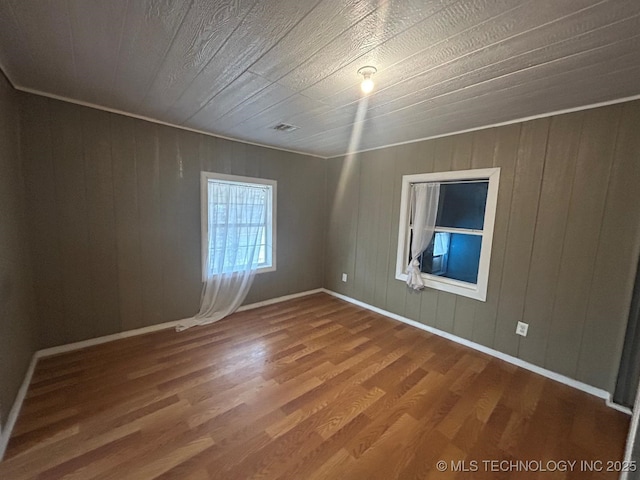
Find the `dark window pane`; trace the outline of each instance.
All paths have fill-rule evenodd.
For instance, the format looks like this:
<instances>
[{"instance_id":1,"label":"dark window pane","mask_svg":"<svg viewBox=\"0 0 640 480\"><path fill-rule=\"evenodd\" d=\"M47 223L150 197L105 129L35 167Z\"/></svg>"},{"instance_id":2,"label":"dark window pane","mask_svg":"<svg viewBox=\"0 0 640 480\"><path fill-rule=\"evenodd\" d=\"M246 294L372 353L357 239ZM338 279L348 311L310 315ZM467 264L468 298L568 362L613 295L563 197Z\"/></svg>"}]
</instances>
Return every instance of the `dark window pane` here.
<instances>
[{"instance_id":1,"label":"dark window pane","mask_svg":"<svg viewBox=\"0 0 640 480\"><path fill-rule=\"evenodd\" d=\"M485 209L488 189L488 180L487 182L442 184L440 188L440 193L436 225L442 227L447 227L483 230Z\"/></svg>"},{"instance_id":2,"label":"dark window pane","mask_svg":"<svg viewBox=\"0 0 640 480\"><path fill-rule=\"evenodd\" d=\"M453 233L437 232L429 245L421 257L421 271L427 273L474 284L477 283L482 236Z\"/></svg>"}]
</instances>

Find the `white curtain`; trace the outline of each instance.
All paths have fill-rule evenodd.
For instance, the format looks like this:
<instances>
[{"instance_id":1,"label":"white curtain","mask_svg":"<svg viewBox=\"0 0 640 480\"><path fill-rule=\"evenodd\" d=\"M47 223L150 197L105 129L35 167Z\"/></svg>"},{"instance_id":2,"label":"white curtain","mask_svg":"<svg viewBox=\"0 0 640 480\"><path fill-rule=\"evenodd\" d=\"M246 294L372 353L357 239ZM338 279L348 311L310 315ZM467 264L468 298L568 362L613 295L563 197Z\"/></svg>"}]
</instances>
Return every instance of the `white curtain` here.
<instances>
[{"instance_id":1,"label":"white curtain","mask_svg":"<svg viewBox=\"0 0 640 480\"><path fill-rule=\"evenodd\" d=\"M418 258L428 246L434 234L439 199L440 187L439 183L420 183L411 185L411 211L412 239L410 248L411 260L407 268L407 285L416 290L420 290L425 287L420 270L420 263Z\"/></svg>"},{"instance_id":2,"label":"white curtain","mask_svg":"<svg viewBox=\"0 0 640 480\"><path fill-rule=\"evenodd\" d=\"M243 302L251 286L259 262L264 261L261 257L265 251L265 224L267 212L266 203L268 198L266 189L247 185L210 181L208 185L208 221L207 258L205 268L205 281L201 298L200 310L194 317L182 320L175 330L181 331L196 325L202 325L215 322L234 312Z\"/></svg>"}]
</instances>

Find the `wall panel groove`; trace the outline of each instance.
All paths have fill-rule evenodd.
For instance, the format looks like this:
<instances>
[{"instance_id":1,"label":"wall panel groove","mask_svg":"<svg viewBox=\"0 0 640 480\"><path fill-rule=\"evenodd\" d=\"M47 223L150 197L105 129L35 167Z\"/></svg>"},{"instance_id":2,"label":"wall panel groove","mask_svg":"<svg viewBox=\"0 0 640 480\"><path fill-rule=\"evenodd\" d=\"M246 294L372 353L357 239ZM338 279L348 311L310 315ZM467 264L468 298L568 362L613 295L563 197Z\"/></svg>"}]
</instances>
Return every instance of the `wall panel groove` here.
<instances>
[{"instance_id":1,"label":"wall panel groove","mask_svg":"<svg viewBox=\"0 0 640 480\"><path fill-rule=\"evenodd\" d=\"M640 123L640 101L623 105L604 211L601 229L601 235L595 262L595 271L590 288L583 338L580 347L578 366L578 378L582 381L593 384L608 382L613 390L615 376L617 372L617 362L608 364L599 362L599 358L611 352L619 357L624 339L625 330L614 331L605 336L601 335L599 326L603 319L608 320L628 316L628 306L631 301L632 289L635 273L631 265L637 264L640 251L640 206L640 191L637 186L640 175L640 138L637 134L637 127Z\"/></svg>"},{"instance_id":2,"label":"wall panel groove","mask_svg":"<svg viewBox=\"0 0 640 480\"><path fill-rule=\"evenodd\" d=\"M617 131L620 107L614 106L609 108L594 110L585 117L580 143L564 242L565 247L560 262L559 280L552 314L551 327L545 358L545 367L563 374L571 376L576 376L580 342L582 336L594 267L601 227L601 220L605 206L606 193Z\"/></svg>"},{"instance_id":3,"label":"wall panel groove","mask_svg":"<svg viewBox=\"0 0 640 480\"><path fill-rule=\"evenodd\" d=\"M547 150L541 197L538 207L530 272L527 287L523 317L523 321L532 327L527 337L520 339L518 352L521 358L536 364L543 364L546 350L545 344L549 333L553 303L549 299L554 298L558 280L560 260L562 255L569 205L572 189L572 180L575 174L576 160L584 115L579 113L555 117L552 121Z\"/></svg>"}]
</instances>

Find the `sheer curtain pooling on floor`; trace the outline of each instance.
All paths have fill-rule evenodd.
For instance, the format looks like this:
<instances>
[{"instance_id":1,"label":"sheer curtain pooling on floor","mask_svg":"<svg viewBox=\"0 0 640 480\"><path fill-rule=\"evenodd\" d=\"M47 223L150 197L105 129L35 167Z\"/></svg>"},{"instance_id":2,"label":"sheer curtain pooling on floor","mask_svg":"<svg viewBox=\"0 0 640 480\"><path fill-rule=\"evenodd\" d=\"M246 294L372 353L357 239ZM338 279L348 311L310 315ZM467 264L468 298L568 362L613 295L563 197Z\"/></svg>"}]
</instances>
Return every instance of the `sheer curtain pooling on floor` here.
<instances>
[{"instance_id":1,"label":"sheer curtain pooling on floor","mask_svg":"<svg viewBox=\"0 0 640 480\"><path fill-rule=\"evenodd\" d=\"M180 331L196 325L201 325L215 322L231 314L242 304L252 284L257 269L270 263L270 247L267 232L270 219L273 186L206 178L206 185L203 184L203 195L206 191L206 215L203 215L203 226L206 230L206 234L203 238L204 246L204 283L199 312L194 317L182 320L175 330Z\"/></svg>"}]
</instances>

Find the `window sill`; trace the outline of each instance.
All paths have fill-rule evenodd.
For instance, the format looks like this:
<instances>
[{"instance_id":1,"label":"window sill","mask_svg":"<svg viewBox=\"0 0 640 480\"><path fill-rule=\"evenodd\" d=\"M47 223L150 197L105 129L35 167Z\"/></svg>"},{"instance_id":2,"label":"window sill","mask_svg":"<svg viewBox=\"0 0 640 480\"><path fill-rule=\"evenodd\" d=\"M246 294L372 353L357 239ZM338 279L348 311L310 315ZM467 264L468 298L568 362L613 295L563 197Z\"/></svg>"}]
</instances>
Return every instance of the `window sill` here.
<instances>
[{"instance_id":1,"label":"window sill","mask_svg":"<svg viewBox=\"0 0 640 480\"><path fill-rule=\"evenodd\" d=\"M276 267L277 266L273 265L271 266L267 266L256 269L256 274L267 273L276 271ZM206 282L206 278L203 271L202 278L202 282ZM233 272L224 272L227 273L235 273Z\"/></svg>"},{"instance_id":2,"label":"window sill","mask_svg":"<svg viewBox=\"0 0 640 480\"><path fill-rule=\"evenodd\" d=\"M274 265L270 266L267 266L259 268L256 270L256 274L267 273L276 271L276 266Z\"/></svg>"},{"instance_id":3,"label":"window sill","mask_svg":"<svg viewBox=\"0 0 640 480\"><path fill-rule=\"evenodd\" d=\"M484 302L486 301L486 288L483 289L480 284L472 284L460 281L422 273L421 275L426 287L470 298ZM406 283L408 276L404 273L399 273L395 278Z\"/></svg>"}]
</instances>

